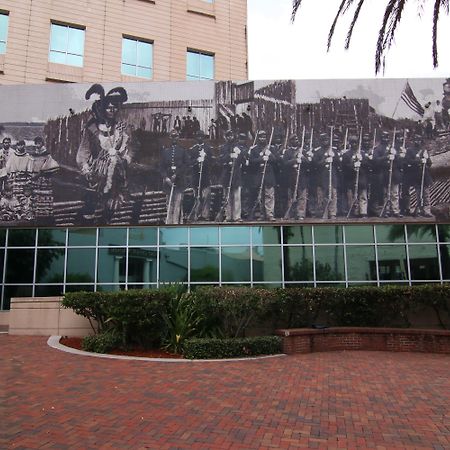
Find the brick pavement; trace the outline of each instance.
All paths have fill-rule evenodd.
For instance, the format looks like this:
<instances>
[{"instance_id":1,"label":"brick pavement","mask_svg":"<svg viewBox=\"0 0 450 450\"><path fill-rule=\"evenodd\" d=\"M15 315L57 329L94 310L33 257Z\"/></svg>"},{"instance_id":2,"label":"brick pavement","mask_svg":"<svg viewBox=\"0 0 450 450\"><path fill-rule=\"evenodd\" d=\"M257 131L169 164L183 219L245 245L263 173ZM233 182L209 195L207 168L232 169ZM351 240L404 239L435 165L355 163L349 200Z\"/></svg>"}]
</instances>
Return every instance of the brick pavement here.
<instances>
[{"instance_id":1,"label":"brick pavement","mask_svg":"<svg viewBox=\"0 0 450 450\"><path fill-rule=\"evenodd\" d=\"M107 360L64 353L48 347L45 338L0 335L0 448L43 449L95 448L108 449L274 449L324 448L337 449L450 449L450 357L444 355L409 353L361 352L333 352L291 356L272 359L225 363L171 363Z\"/></svg>"}]
</instances>

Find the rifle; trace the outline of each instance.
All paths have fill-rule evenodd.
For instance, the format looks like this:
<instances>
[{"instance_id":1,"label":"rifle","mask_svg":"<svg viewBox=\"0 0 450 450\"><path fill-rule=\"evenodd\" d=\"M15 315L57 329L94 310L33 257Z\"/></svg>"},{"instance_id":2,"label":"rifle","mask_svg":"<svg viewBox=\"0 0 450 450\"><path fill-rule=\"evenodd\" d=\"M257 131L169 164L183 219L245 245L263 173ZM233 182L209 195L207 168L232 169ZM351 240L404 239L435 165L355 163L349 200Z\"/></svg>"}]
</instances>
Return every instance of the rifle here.
<instances>
[{"instance_id":1,"label":"rifle","mask_svg":"<svg viewBox=\"0 0 450 450\"><path fill-rule=\"evenodd\" d=\"M425 174L426 166L428 159L428 153L426 149L425 148L422 152L422 159L426 159L425 160L422 164L420 194L420 202L418 202L418 204L416 208L416 213L419 212L423 212L424 202L424 188ZM420 203L420 208L419 206Z\"/></svg>"},{"instance_id":2,"label":"rifle","mask_svg":"<svg viewBox=\"0 0 450 450\"><path fill-rule=\"evenodd\" d=\"M387 207L392 208L391 189L392 185L393 165L394 159L391 159L390 162L389 166L388 185L387 194L387 198L380 213L379 217L382 217L386 211ZM394 128L393 138L392 145L390 152L391 155L395 155L395 144L396 132L396 128Z\"/></svg>"},{"instance_id":3,"label":"rifle","mask_svg":"<svg viewBox=\"0 0 450 450\"><path fill-rule=\"evenodd\" d=\"M301 145L300 150L298 153L297 158L300 162L297 163L297 169L295 185L293 194L288 206L288 207L284 216L284 219L288 219L290 215L291 210L293 206L297 200L298 194L298 189L300 173L301 166L301 162L303 155L305 140L305 134L306 130L305 126L303 126L302 137L302 141Z\"/></svg>"},{"instance_id":4,"label":"rifle","mask_svg":"<svg viewBox=\"0 0 450 450\"><path fill-rule=\"evenodd\" d=\"M257 198L255 203L250 213L250 217L254 218L254 214L258 206L262 207L262 196L264 185L265 177L267 166L268 160L264 162L264 164L260 185ZM274 127L272 127L271 133L268 146L267 145L266 149L270 149L273 137L274 129Z\"/></svg>"},{"instance_id":5,"label":"rifle","mask_svg":"<svg viewBox=\"0 0 450 450\"><path fill-rule=\"evenodd\" d=\"M229 203L229 201L231 193L232 181L233 181L234 173L235 168L236 158L233 158L232 165L230 171L230 175L229 182L227 188L227 193L224 201L221 208L217 214L215 220L217 222L221 221L226 208ZM233 149L234 151L234 146Z\"/></svg>"},{"instance_id":6,"label":"rifle","mask_svg":"<svg viewBox=\"0 0 450 450\"><path fill-rule=\"evenodd\" d=\"M171 209L171 205L174 191L175 185L173 181L172 183L171 189L170 191L168 203L167 207L166 222L165 221L166 225L168 223Z\"/></svg>"},{"instance_id":7,"label":"rifle","mask_svg":"<svg viewBox=\"0 0 450 450\"><path fill-rule=\"evenodd\" d=\"M352 211L354 207L355 207L358 200L359 194L359 186L360 170L360 166L359 164L356 168L355 182L354 187L354 197L347 214L347 218L349 218ZM362 126L360 132L358 148L356 156L357 156L356 161L357 162L361 163L362 135Z\"/></svg>"},{"instance_id":8,"label":"rifle","mask_svg":"<svg viewBox=\"0 0 450 450\"><path fill-rule=\"evenodd\" d=\"M188 216L188 220L191 221L192 219L197 220L198 214L198 209L200 205L201 196L201 192L203 168L204 161L203 160L200 164L199 171L199 177L196 196L194 204ZM199 151L203 150L203 144L199 145L197 146L199 146L201 150Z\"/></svg>"},{"instance_id":9,"label":"rifle","mask_svg":"<svg viewBox=\"0 0 450 450\"><path fill-rule=\"evenodd\" d=\"M327 219L328 217L328 209L331 203L332 199L332 183L333 157L334 157L332 145L333 143L333 138L334 126L330 126L330 147L328 152L327 153L331 160L329 164L329 175L328 196L327 202L326 204L323 215L323 219Z\"/></svg>"}]
</instances>

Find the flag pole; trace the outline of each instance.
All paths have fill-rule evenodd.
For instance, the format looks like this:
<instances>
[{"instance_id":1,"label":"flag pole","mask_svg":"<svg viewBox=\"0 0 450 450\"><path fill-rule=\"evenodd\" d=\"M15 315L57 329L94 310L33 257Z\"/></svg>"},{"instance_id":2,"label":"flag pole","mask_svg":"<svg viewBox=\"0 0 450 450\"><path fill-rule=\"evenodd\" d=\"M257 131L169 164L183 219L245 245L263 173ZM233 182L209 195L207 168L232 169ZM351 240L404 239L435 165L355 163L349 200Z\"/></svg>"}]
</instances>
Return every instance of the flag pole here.
<instances>
[{"instance_id":1,"label":"flag pole","mask_svg":"<svg viewBox=\"0 0 450 450\"><path fill-rule=\"evenodd\" d=\"M405 90L406 87L408 83L408 80L407 80L402 91L401 92L400 96L397 102L393 113L391 117L393 119L398 107L400 102L402 98L402 95Z\"/></svg>"}]
</instances>

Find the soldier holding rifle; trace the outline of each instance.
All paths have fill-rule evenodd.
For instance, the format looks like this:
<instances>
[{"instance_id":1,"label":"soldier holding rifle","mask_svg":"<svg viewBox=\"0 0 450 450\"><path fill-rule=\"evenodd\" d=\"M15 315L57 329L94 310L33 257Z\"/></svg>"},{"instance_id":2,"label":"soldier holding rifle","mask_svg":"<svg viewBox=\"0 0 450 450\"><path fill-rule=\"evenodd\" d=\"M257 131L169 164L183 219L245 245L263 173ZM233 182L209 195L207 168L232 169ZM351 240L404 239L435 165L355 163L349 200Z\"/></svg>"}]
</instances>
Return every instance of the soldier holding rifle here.
<instances>
[{"instance_id":1,"label":"soldier holding rifle","mask_svg":"<svg viewBox=\"0 0 450 450\"><path fill-rule=\"evenodd\" d=\"M184 179L185 171L189 163L186 150L178 144L179 136L177 130L172 130L170 134L170 146L162 150L160 169L163 181L163 188L167 196L167 207L166 224L180 224L183 222L182 207L184 187Z\"/></svg>"}]
</instances>

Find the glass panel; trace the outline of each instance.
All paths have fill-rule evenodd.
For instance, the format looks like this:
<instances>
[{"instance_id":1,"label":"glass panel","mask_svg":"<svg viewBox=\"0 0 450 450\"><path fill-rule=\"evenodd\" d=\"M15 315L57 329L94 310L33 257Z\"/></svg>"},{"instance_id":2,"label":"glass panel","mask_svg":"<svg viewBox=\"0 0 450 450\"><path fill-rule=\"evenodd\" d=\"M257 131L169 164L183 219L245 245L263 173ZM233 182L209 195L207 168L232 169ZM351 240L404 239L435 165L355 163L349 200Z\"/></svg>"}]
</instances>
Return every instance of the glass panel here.
<instances>
[{"instance_id":1,"label":"glass panel","mask_svg":"<svg viewBox=\"0 0 450 450\"><path fill-rule=\"evenodd\" d=\"M56 283L64 281L64 263L65 249L38 249L37 257L36 278L36 283Z\"/></svg>"},{"instance_id":2,"label":"glass panel","mask_svg":"<svg viewBox=\"0 0 450 450\"><path fill-rule=\"evenodd\" d=\"M35 296L38 297L44 297L61 296L63 293L63 285L39 285L35 286Z\"/></svg>"},{"instance_id":3,"label":"glass panel","mask_svg":"<svg viewBox=\"0 0 450 450\"><path fill-rule=\"evenodd\" d=\"M411 276L412 280L440 280L437 249L436 245L413 245L409 247L409 252Z\"/></svg>"},{"instance_id":4,"label":"glass panel","mask_svg":"<svg viewBox=\"0 0 450 450\"><path fill-rule=\"evenodd\" d=\"M438 225L438 230L439 242L450 242L450 225Z\"/></svg>"},{"instance_id":5,"label":"glass panel","mask_svg":"<svg viewBox=\"0 0 450 450\"><path fill-rule=\"evenodd\" d=\"M349 246L346 248L347 264L347 273L349 281L377 280L376 269L375 246Z\"/></svg>"},{"instance_id":6,"label":"glass panel","mask_svg":"<svg viewBox=\"0 0 450 450\"><path fill-rule=\"evenodd\" d=\"M136 76L136 66L127 65L122 63L122 66L121 73L125 75Z\"/></svg>"},{"instance_id":7,"label":"glass panel","mask_svg":"<svg viewBox=\"0 0 450 450\"><path fill-rule=\"evenodd\" d=\"M104 249L98 249L98 256L97 282L101 283L110 282L114 283L125 282L126 260L125 255L127 251L123 248L108 248Z\"/></svg>"},{"instance_id":8,"label":"glass panel","mask_svg":"<svg viewBox=\"0 0 450 450\"><path fill-rule=\"evenodd\" d=\"M0 42L0 54L4 54L6 51L6 43L2 42Z\"/></svg>"},{"instance_id":9,"label":"glass panel","mask_svg":"<svg viewBox=\"0 0 450 450\"><path fill-rule=\"evenodd\" d=\"M198 81L199 79L199 77L190 75L187 75L187 80L190 81Z\"/></svg>"},{"instance_id":10,"label":"glass panel","mask_svg":"<svg viewBox=\"0 0 450 450\"><path fill-rule=\"evenodd\" d=\"M374 243L374 238L373 227L370 225L356 225L352 226L345 226L345 237L346 243L353 243L370 244Z\"/></svg>"},{"instance_id":11,"label":"glass panel","mask_svg":"<svg viewBox=\"0 0 450 450\"><path fill-rule=\"evenodd\" d=\"M191 234L190 239L191 245L218 245L219 241L219 227L194 227L190 229Z\"/></svg>"},{"instance_id":12,"label":"glass panel","mask_svg":"<svg viewBox=\"0 0 450 450\"><path fill-rule=\"evenodd\" d=\"M253 263L253 280L263 282L278 281L278 282L282 280L281 260L281 247L277 246L269 247L264 247L260 246L254 248L252 253Z\"/></svg>"},{"instance_id":13,"label":"glass panel","mask_svg":"<svg viewBox=\"0 0 450 450\"><path fill-rule=\"evenodd\" d=\"M126 232L127 232L126 228L99 228L99 235L98 246L122 246L126 245Z\"/></svg>"},{"instance_id":14,"label":"glass panel","mask_svg":"<svg viewBox=\"0 0 450 450\"><path fill-rule=\"evenodd\" d=\"M187 282L188 278L188 248L164 248L160 250L160 282Z\"/></svg>"},{"instance_id":15,"label":"glass panel","mask_svg":"<svg viewBox=\"0 0 450 450\"><path fill-rule=\"evenodd\" d=\"M9 16L6 14L0 14L0 41L6 42L7 39L8 27Z\"/></svg>"},{"instance_id":16,"label":"glass panel","mask_svg":"<svg viewBox=\"0 0 450 450\"><path fill-rule=\"evenodd\" d=\"M5 283L32 283L33 281L34 256L35 252L34 249L10 249L7 251L6 274Z\"/></svg>"},{"instance_id":17,"label":"glass panel","mask_svg":"<svg viewBox=\"0 0 450 450\"><path fill-rule=\"evenodd\" d=\"M160 245L187 245L188 241L188 228L175 227L171 228L160 228Z\"/></svg>"},{"instance_id":18,"label":"glass panel","mask_svg":"<svg viewBox=\"0 0 450 450\"><path fill-rule=\"evenodd\" d=\"M281 244L281 227L271 227L267 226L265 227L254 227L250 230L252 230L252 244L256 245Z\"/></svg>"},{"instance_id":19,"label":"glass panel","mask_svg":"<svg viewBox=\"0 0 450 450\"><path fill-rule=\"evenodd\" d=\"M129 39L123 38L122 43L122 63L128 64L129 65L136 66L137 62L136 57L136 47L137 41Z\"/></svg>"},{"instance_id":20,"label":"glass panel","mask_svg":"<svg viewBox=\"0 0 450 450\"><path fill-rule=\"evenodd\" d=\"M0 287L3 281L3 277L4 261L4 255L5 251L6 250L2 249L0 251ZM1 291L0 293L1 295Z\"/></svg>"},{"instance_id":21,"label":"glass panel","mask_svg":"<svg viewBox=\"0 0 450 450\"><path fill-rule=\"evenodd\" d=\"M440 245L440 253L441 257L442 273L443 279L450 280L450 245Z\"/></svg>"},{"instance_id":22,"label":"glass panel","mask_svg":"<svg viewBox=\"0 0 450 450\"><path fill-rule=\"evenodd\" d=\"M152 76L152 70L148 68L137 67L136 71L136 75L143 78L151 78Z\"/></svg>"},{"instance_id":23,"label":"glass panel","mask_svg":"<svg viewBox=\"0 0 450 450\"><path fill-rule=\"evenodd\" d=\"M190 264L191 270L191 276L190 278L191 282L210 282L219 281L219 253L218 248L210 247L191 247L191 260Z\"/></svg>"},{"instance_id":24,"label":"glass panel","mask_svg":"<svg viewBox=\"0 0 450 450\"><path fill-rule=\"evenodd\" d=\"M91 246L96 245L96 229L84 228L86 229L69 229L68 244L70 246Z\"/></svg>"},{"instance_id":25,"label":"glass panel","mask_svg":"<svg viewBox=\"0 0 450 450\"><path fill-rule=\"evenodd\" d=\"M188 50L187 55L187 74L188 76L192 76L198 78L200 75L200 55L197 53L189 52Z\"/></svg>"},{"instance_id":26,"label":"glass panel","mask_svg":"<svg viewBox=\"0 0 450 450\"><path fill-rule=\"evenodd\" d=\"M0 229L0 246L5 246L6 236L6 229Z\"/></svg>"},{"instance_id":27,"label":"glass panel","mask_svg":"<svg viewBox=\"0 0 450 450\"><path fill-rule=\"evenodd\" d=\"M93 282L95 275L95 249L69 249L67 251L67 266L66 283L86 283Z\"/></svg>"},{"instance_id":28,"label":"glass panel","mask_svg":"<svg viewBox=\"0 0 450 450\"><path fill-rule=\"evenodd\" d=\"M82 291L89 292L93 292L94 290L94 285L66 285L66 287L65 291L68 292L78 292Z\"/></svg>"},{"instance_id":29,"label":"glass panel","mask_svg":"<svg viewBox=\"0 0 450 450\"><path fill-rule=\"evenodd\" d=\"M378 246L378 254L379 276L380 280L399 280L408 279L408 275L406 259L406 249L404 245L394 245L392 246Z\"/></svg>"},{"instance_id":30,"label":"glass panel","mask_svg":"<svg viewBox=\"0 0 450 450\"><path fill-rule=\"evenodd\" d=\"M284 244L312 244L312 226L283 226L283 240Z\"/></svg>"},{"instance_id":31,"label":"glass panel","mask_svg":"<svg viewBox=\"0 0 450 450\"><path fill-rule=\"evenodd\" d=\"M200 76L202 79L206 79L210 80L214 79L214 57L210 55L200 55Z\"/></svg>"},{"instance_id":32,"label":"glass panel","mask_svg":"<svg viewBox=\"0 0 450 450\"><path fill-rule=\"evenodd\" d=\"M38 229L38 246L65 246L66 240L66 229Z\"/></svg>"},{"instance_id":33,"label":"glass panel","mask_svg":"<svg viewBox=\"0 0 450 450\"><path fill-rule=\"evenodd\" d=\"M408 238L408 242L432 242L432 243L436 242L436 229L434 225L426 224L416 224L414 225L408 225L407 228Z\"/></svg>"},{"instance_id":34,"label":"glass panel","mask_svg":"<svg viewBox=\"0 0 450 450\"><path fill-rule=\"evenodd\" d=\"M157 228L146 228L130 228L129 233L129 246L135 245L140 246L153 245L157 245Z\"/></svg>"},{"instance_id":35,"label":"glass panel","mask_svg":"<svg viewBox=\"0 0 450 450\"><path fill-rule=\"evenodd\" d=\"M137 44L137 65L144 68L151 68L152 66L152 46L150 43L138 41Z\"/></svg>"},{"instance_id":36,"label":"glass panel","mask_svg":"<svg viewBox=\"0 0 450 450\"><path fill-rule=\"evenodd\" d=\"M52 24L51 27L51 34L50 51L67 52L68 36L68 27Z\"/></svg>"},{"instance_id":37,"label":"glass panel","mask_svg":"<svg viewBox=\"0 0 450 450\"><path fill-rule=\"evenodd\" d=\"M284 261L285 281L314 281L313 270L313 256L312 247L284 247Z\"/></svg>"},{"instance_id":38,"label":"glass panel","mask_svg":"<svg viewBox=\"0 0 450 450\"><path fill-rule=\"evenodd\" d=\"M375 226L377 241L379 243L401 243L405 242L404 229L404 225L377 225Z\"/></svg>"},{"instance_id":39,"label":"glass panel","mask_svg":"<svg viewBox=\"0 0 450 450\"><path fill-rule=\"evenodd\" d=\"M10 298L27 297L32 297L32 286L28 285L22 285L20 286L5 286L4 289L3 310L10 310Z\"/></svg>"},{"instance_id":40,"label":"glass panel","mask_svg":"<svg viewBox=\"0 0 450 450\"><path fill-rule=\"evenodd\" d=\"M222 281L226 282L235 281L239 282L242 281L250 281L250 247L229 247L227 248L222 248L221 254L222 262Z\"/></svg>"},{"instance_id":41,"label":"glass panel","mask_svg":"<svg viewBox=\"0 0 450 450\"><path fill-rule=\"evenodd\" d=\"M342 226L326 225L328 226L314 226L314 237L315 243L324 244L343 243L342 232Z\"/></svg>"},{"instance_id":42,"label":"glass panel","mask_svg":"<svg viewBox=\"0 0 450 450\"><path fill-rule=\"evenodd\" d=\"M51 51L49 57L49 61L55 63L61 64L65 64L66 62L66 54L64 53L62 53Z\"/></svg>"},{"instance_id":43,"label":"glass panel","mask_svg":"<svg viewBox=\"0 0 450 450\"><path fill-rule=\"evenodd\" d=\"M16 246L21 247L30 246L35 247L35 242L36 230L32 229L10 229L8 235L8 246L13 247L11 246Z\"/></svg>"},{"instance_id":44,"label":"glass panel","mask_svg":"<svg viewBox=\"0 0 450 450\"><path fill-rule=\"evenodd\" d=\"M156 248L145 247L143 248L129 248L128 253L128 283L133 282L138 282L149 283L157 281L157 252Z\"/></svg>"},{"instance_id":45,"label":"glass panel","mask_svg":"<svg viewBox=\"0 0 450 450\"><path fill-rule=\"evenodd\" d=\"M221 227L221 245L249 245L250 241L250 227L236 227L230 226L232 227Z\"/></svg>"},{"instance_id":46,"label":"glass panel","mask_svg":"<svg viewBox=\"0 0 450 450\"><path fill-rule=\"evenodd\" d=\"M121 290L125 290L125 285L115 284L107 284L105 285L97 285L97 291L102 292L116 292Z\"/></svg>"},{"instance_id":47,"label":"glass panel","mask_svg":"<svg viewBox=\"0 0 450 450\"><path fill-rule=\"evenodd\" d=\"M345 280L344 259L344 254L343 247L339 246L323 246L315 248L316 266L316 281L334 281ZM338 228L337 226L332 228Z\"/></svg>"},{"instance_id":48,"label":"glass panel","mask_svg":"<svg viewBox=\"0 0 450 450\"><path fill-rule=\"evenodd\" d=\"M141 289L156 289L158 285L154 284L136 284L132 285L128 284L128 290Z\"/></svg>"},{"instance_id":49,"label":"glass panel","mask_svg":"<svg viewBox=\"0 0 450 450\"><path fill-rule=\"evenodd\" d=\"M83 65L83 56L82 56L67 54L66 60L66 64L69 65L80 67L84 66Z\"/></svg>"},{"instance_id":50,"label":"glass panel","mask_svg":"<svg viewBox=\"0 0 450 450\"><path fill-rule=\"evenodd\" d=\"M84 30L75 28L68 27L68 43L67 52L74 55L78 55L82 56L84 53Z\"/></svg>"}]
</instances>

